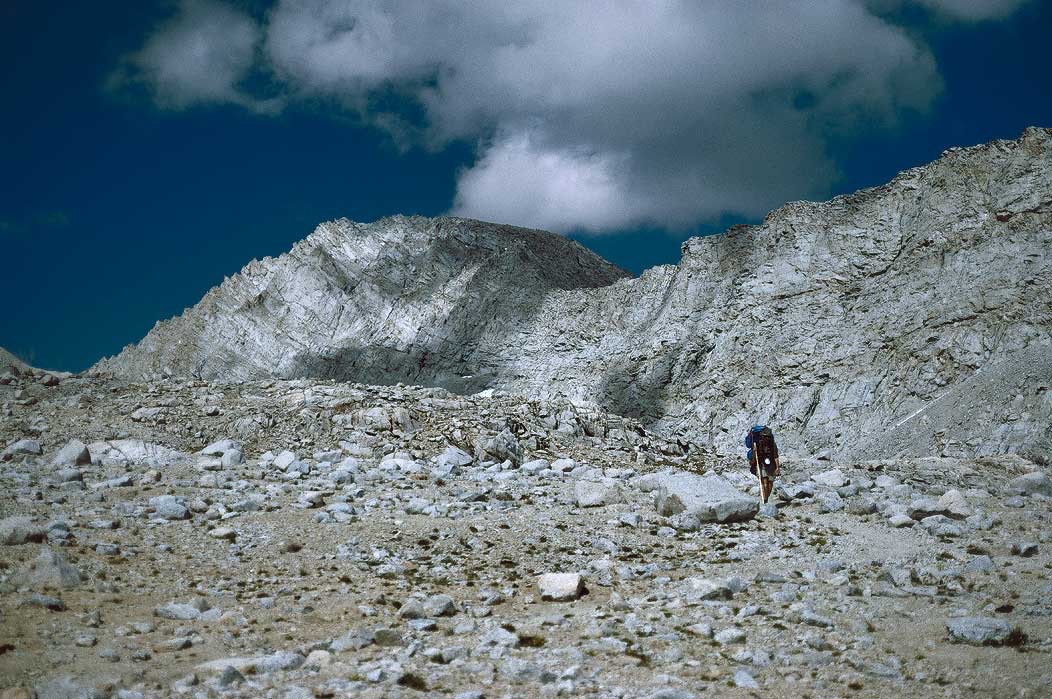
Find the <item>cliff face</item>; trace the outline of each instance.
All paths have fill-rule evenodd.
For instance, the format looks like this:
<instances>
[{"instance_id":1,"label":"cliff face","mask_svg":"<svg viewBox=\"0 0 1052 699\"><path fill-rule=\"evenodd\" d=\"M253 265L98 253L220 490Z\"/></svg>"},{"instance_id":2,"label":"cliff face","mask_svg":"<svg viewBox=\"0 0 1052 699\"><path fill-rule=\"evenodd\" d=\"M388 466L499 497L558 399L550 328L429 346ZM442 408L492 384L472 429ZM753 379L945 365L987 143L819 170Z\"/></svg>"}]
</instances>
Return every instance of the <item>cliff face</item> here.
<instances>
[{"instance_id":1,"label":"cliff face","mask_svg":"<svg viewBox=\"0 0 1052 699\"><path fill-rule=\"evenodd\" d=\"M663 428L732 448L748 423L771 422L799 452L841 451L859 445L874 456L905 449L912 452L991 453L1049 441L1052 316L1052 131L1030 129L1019 140L949 151L938 162L902 173L889 184L820 204L794 203L772 212L761 225L687 242L680 265L652 270L639 280L548 301L545 318L562 313L555 332L537 327L531 336L563 349L538 367L548 371L526 383L541 388L574 384L580 398L593 397L611 411L641 416ZM975 387L952 404L932 402L968 380ZM884 440L897 424L898 442Z\"/></svg>"},{"instance_id":2,"label":"cliff face","mask_svg":"<svg viewBox=\"0 0 1052 699\"><path fill-rule=\"evenodd\" d=\"M1020 139L948 151L939 161L902 173L889 184L820 203L792 203L771 213L762 224L686 242L680 265L654 268L634 280L573 243L544 233L457 219L388 219L366 226L339 221L323 225L285 256L252 263L178 318L157 325L141 343L94 367L134 379L162 372L224 379L313 376L378 383L409 382L469 390L494 387L544 396L568 396L732 452L745 428L755 422L771 423L788 453L831 453L873 458L901 453L963 455L1052 451L1052 256L1052 130L1028 129Z\"/></svg>"},{"instance_id":3,"label":"cliff face","mask_svg":"<svg viewBox=\"0 0 1052 699\"><path fill-rule=\"evenodd\" d=\"M227 380L312 376L379 384L408 383L440 385L459 390L480 390L494 378L480 375L480 365L498 367L508 329L531 323L546 295L559 290L599 287L630 276L576 243L550 233L453 218L395 217L365 225L343 220L324 223L285 255L253 262L207 294L201 302L178 317L157 324L142 341L92 368L135 379L164 373Z\"/></svg>"}]
</instances>

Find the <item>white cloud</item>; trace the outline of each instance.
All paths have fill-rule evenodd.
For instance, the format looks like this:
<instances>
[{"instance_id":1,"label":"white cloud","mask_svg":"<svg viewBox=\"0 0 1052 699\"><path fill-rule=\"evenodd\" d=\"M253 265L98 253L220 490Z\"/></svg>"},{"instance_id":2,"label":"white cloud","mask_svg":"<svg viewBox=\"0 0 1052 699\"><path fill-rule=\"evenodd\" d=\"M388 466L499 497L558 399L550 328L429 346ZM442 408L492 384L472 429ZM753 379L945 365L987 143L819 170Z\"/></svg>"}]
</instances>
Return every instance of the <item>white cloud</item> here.
<instances>
[{"instance_id":1,"label":"white cloud","mask_svg":"<svg viewBox=\"0 0 1052 699\"><path fill-rule=\"evenodd\" d=\"M204 103L233 103L266 112L274 103L256 99L239 89L238 85L253 66L256 48L262 37L262 31L250 17L222 3L211 0L182 0L176 15L162 24L139 52L127 58L133 71L123 79L146 83L159 106L178 109Z\"/></svg>"},{"instance_id":2,"label":"white cloud","mask_svg":"<svg viewBox=\"0 0 1052 699\"><path fill-rule=\"evenodd\" d=\"M506 134L489 147L476 165L459 176L453 213L462 216L549 230L568 230L576 228L599 231L630 221L635 215L617 175L620 163L618 158L578 148L550 149L535 141L530 132Z\"/></svg>"},{"instance_id":3,"label":"white cloud","mask_svg":"<svg viewBox=\"0 0 1052 699\"><path fill-rule=\"evenodd\" d=\"M457 138L479 143L477 163L459 175L455 212L529 226L602 231L643 223L682 228L727 212L758 215L788 199L825 195L838 170L826 147L830 139L893 125L905 110L926 110L942 86L930 49L913 34L880 16L898 0L737 0L613 0L601 4L524 0L508 3L433 0L424 4L381 0L279 0L268 13L263 31L248 17L210 0L185 0L181 14L157 32L137 58L162 98L177 107L199 101L253 102L237 86L257 53L291 99L324 97L355 111L377 126L437 148ZM969 21L1010 13L1022 0L919 0L940 13ZM424 119L412 125L389 107L392 94L417 105Z\"/></svg>"}]
</instances>

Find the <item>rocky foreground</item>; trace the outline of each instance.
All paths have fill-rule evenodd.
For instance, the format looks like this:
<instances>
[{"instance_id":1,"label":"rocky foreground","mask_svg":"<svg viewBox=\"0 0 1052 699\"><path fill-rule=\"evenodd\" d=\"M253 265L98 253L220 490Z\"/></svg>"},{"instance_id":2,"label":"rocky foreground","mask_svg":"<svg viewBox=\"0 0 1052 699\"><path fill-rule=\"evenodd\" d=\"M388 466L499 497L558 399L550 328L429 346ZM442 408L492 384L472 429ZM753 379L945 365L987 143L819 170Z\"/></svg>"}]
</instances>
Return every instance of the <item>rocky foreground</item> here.
<instances>
[{"instance_id":1,"label":"rocky foreground","mask_svg":"<svg viewBox=\"0 0 1052 699\"><path fill-rule=\"evenodd\" d=\"M228 384L171 380L140 384L43 374L22 368L0 376L0 684L7 697L489 697L561 696L682 698L708 696L1043 696L1052 692L1052 590L1049 548L1052 488L1045 467L1017 456L848 462L788 461L771 506L759 509L751 479L740 462L653 435L632 420L494 392L462 397L437 389L368 386L303 380Z\"/></svg>"}]
</instances>

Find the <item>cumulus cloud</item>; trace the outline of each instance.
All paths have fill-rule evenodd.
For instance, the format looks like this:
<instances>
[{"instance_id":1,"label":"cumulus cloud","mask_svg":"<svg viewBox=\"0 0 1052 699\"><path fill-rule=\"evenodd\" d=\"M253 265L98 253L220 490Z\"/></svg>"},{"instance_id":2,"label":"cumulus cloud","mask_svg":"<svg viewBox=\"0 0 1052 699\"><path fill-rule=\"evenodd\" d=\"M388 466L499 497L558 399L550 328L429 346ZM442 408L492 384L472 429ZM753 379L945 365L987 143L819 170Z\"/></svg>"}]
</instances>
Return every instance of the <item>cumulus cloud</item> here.
<instances>
[{"instance_id":1,"label":"cumulus cloud","mask_svg":"<svg viewBox=\"0 0 1052 699\"><path fill-rule=\"evenodd\" d=\"M478 163L460 175L453 212L458 215L542 229L561 230L576 228L600 231L619 225L633 217L628 192L624 191L618 173L622 166L621 158L581 148L552 149L537 141L533 134L512 132L502 135L486 148Z\"/></svg>"},{"instance_id":2,"label":"cumulus cloud","mask_svg":"<svg viewBox=\"0 0 1052 699\"><path fill-rule=\"evenodd\" d=\"M138 55L139 64L163 97L178 107L200 101L252 102L237 86L256 55L290 100L322 98L356 112L375 125L436 149L458 138L478 143L477 162L459 174L454 212L481 218L555 229L612 230L638 224L683 227L730 212L755 216L788 199L824 195L837 177L837 164L826 148L831 139L894 125L903 112L926 110L942 85L932 54L916 35L884 17L896 0L743 0L732 2L669 0L562 3L540 0L494 3L447 0L413 3L378 0L278 0L261 28L246 16L210 0L186 0L179 16L160 28ZM972 22L1005 15L1022 0L918 0L934 11Z\"/></svg>"},{"instance_id":3,"label":"cumulus cloud","mask_svg":"<svg viewBox=\"0 0 1052 699\"><path fill-rule=\"evenodd\" d=\"M239 83L246 77L254 63L256 49L262 38L262 30L251 17L225 4L208 0L183 0L176 14L158 28L141 50L127 58L124 68L117 76L119 82L136 82L148 86L158 106L179 109L202 103L231 103L266 112L275 106L273 102L254 98L239 88Z\"/></svg>"}]
</instances>

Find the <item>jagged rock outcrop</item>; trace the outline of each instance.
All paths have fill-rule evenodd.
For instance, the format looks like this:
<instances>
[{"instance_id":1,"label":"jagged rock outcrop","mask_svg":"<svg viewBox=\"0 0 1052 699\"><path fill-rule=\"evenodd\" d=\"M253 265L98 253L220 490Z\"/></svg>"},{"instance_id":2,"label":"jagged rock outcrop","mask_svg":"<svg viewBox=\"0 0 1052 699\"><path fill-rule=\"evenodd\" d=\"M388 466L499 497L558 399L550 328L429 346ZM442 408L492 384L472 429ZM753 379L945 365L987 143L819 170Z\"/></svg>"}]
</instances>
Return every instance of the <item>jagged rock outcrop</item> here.
<instances>
[{"instance_id":1,"label":"jagged rock outcrop","mask_svg":"<svg viewBox=\"0 0 1052 699\"><path fill-rule=\"evenodd\" d=\"M820 203L796 202L770 213L761 225L686 241L680 265L656 267L633 280L585 250L549 234L458 219L391 218L365 226L342 221L326 224L280 259L253 262L180 317L159 325L139 344L93 368L135 379L163 372L223 379L312 376L380 383L403 381L468 391L491 387L548 397L565 395L732 452L747 425L761 421L774 425L784 452L882 457L900 453L966 456L1015 451L1038 455L1052 450L1052 257L1052 130L1028 129L1020 139L949 151L932 164L903 172L886 185Z\"/></svg>"}]
</instances>

